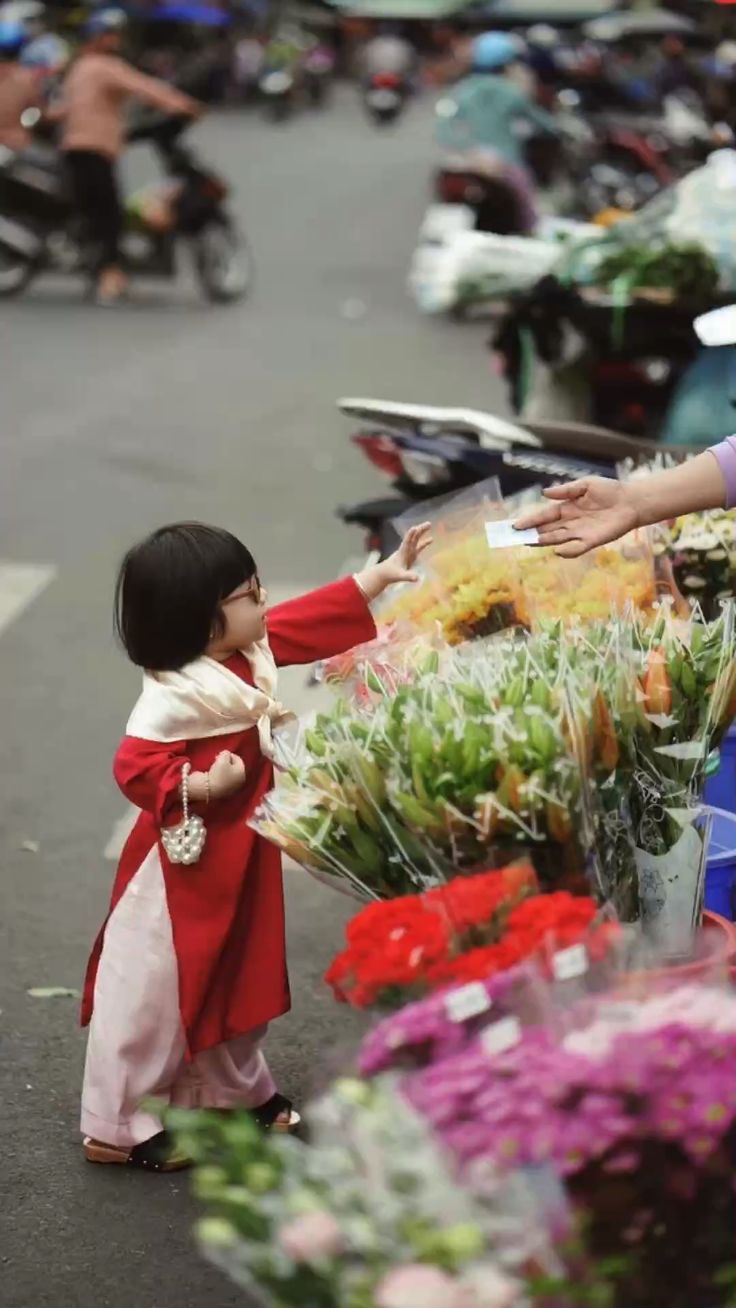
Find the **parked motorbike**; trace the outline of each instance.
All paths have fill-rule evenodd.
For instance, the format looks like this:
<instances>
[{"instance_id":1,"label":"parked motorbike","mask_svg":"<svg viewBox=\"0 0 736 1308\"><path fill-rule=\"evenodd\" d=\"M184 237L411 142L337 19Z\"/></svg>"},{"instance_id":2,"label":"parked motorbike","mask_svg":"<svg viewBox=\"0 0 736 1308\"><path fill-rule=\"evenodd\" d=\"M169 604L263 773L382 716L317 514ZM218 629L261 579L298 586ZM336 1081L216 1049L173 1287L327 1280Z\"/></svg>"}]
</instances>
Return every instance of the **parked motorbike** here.
<instances>
[{"instance_id":1,"label":"parked motorbike","mask_svg":"<svg viewBox=\"0 0 736 1308\"><path fill-rule=\"evenodd\" d=\"M656 440L673 427L679 391L698 354L698 340L693 328L694 306L641 300L619 309L609 297L592 298L583 290L561 285L554 277L546 277L530 291L517 296L498 325L491 344L508 386L512 407L526 421L549 415L564 420L606 424L628 435ZM692 444L706 444L716 433L699 431L688 437Z\"/></svg>"},{"instance_id":2,"label":"parked motorbike","mask_svg":"<svg viewBox=\"0 0 736 1308\"><path fill-rule=\"evenodd\" d=\"M399 74L390 72L376 72L367 77L363 90L363 104L369 116L379 125L386 125L395 121L403 111L409 94L409 86L406 79Z\"/></svg>"},{"instance_id":3,"label":"parked motorbike","mask_svg":"<svg viewBox=\"0 0 736 1308\"><path fill-rule=\"evenodd\" d=\"M491 477L497 477L504 496L588 475L616 476L616 463L628 458L639 461L653 457L658 446L648 440L637 440L600 427L570 422L532 422L522 425L488 413L462 408L448 409L361 399L340 400L339 410L361 422L351 439L369 461L391 484L391 494L339 508L339 516L345 523L363 528L367 553L381 558L396 547L397 535L391 523L412 504L452 493Z\"/></svg>"},{"instance_id":4,"label":"parked motorbike","mask_svg":"<svg viewBox=\"0 0 736 1308\"><path fill-rule=\"evenodd\" d=\"M146 141L154 146L169 180L128 201L122 247L125 268L134 276L176 277L179 248L183 242L190 246L200 287L209 300L224 303L242 296L251 284L251 256L225 206L229 186L215 173L197 160L196 155L179 140L191 119L159 115L144 120L128 137L129 141ZM61 155L53 146L39 142L19 153L0 147L0 297L21 294L37 275L46 272L83 273L91 277L96 262L67 186ZM25 114L24 125L31 128L42 119L36 109Z\"/></svg>"},{"instance_id":5,"label":"parked motorbike","mask_svg":"<svg viewBox=\"0 0 736 1308\"><path fill-rule=\"evenodd\" d=\"M259 80L259 90L267 117L273 122L283 122L291 116L295 108L297 95L296 80L294 72L286 68L275 68L264 71Z\"/></svg>"},{"instance_id":6,"label":"parked motorbike","mask_svg":"<svg viewBox=\"0 0 736 1308\"><path fill-rule=\"evenodd\" d=\"M573 190L573 209L576 214L589 219L610 208L630 213L706 160L712 150L729 142L732 136L727 126L709 124L698 101L676 96L667 96L660 113L606 112L587 115L587 139L581 135L578 148L569 152L568 162ZM579 95L565 90L558 98L568 112L580 106Z\"/></svg>"}]
</instances>

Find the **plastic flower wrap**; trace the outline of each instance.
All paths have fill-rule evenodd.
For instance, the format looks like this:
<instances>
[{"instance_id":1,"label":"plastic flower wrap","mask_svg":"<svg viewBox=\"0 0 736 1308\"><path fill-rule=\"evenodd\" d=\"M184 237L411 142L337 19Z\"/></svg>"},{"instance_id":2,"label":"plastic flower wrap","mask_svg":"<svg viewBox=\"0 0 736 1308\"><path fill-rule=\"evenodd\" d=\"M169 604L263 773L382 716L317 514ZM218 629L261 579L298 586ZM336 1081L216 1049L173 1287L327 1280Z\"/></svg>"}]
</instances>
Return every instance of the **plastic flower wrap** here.
<instances>
[{"instance_id":1,"label":"plastic flower wrap","mask_svg":"<svg viewBox=\"0 0 736 1308\"><path fill-rule=\"evenodd\" d=\"M426 889L458 872L498 865L532 849L544 887L588 890L584 844L592 838L585 766L567 692L536 662L534 645L509 637L446 654L439 674L436 654L407 684L385 688L367 712L341 701L303 732L295 750L281 760L287 770L253 819L257 830L272 839L307 868L346 878L365 894L379 897Z\"/></svg>"},{"instance_id":2,"label":"plastic flower wrap","mask_svg":"<svg viewBox=\"0 0 736 1308\"><path fill-rule=\"evenodd\" d=\"M616 1308L688 1308L729 1304L729 1270L733 1271L736 1204L733 1170L736 1157L736 997L731 990L686 985L636 1001L613 994L584 1002L579 1020L559 1035L552 1026L523 1026L502 1014L459 1052L406 1075L401 1084L410 1104L427 1119L470 1193L492 1172L553 1166L580 1216L580 1232L587 1254L595 1261L618 1260L619 1272L609 1302Z\"/></svg>"},{"instance_id":3,"label":"plastic flower wrap","mask_svg":"<svg viewBox=\"0 0 736 1308\"><path fill-rule=\"evenodd\" d=\"M377 694L383 694L388 690L397 690L400 685L410 683L418 672L432 668L439 671L439 656L446 644L439 634L439 628L435 631L423 630L417 633L407 623L382 626L373 640L354 647L348 651L324 661L320 666L320 680L346 694L351 694L361 705L369 705Z\"/></svg>"},{"instance_id":4,"label":"plastic flower wrap","mask_svg":"<svg viewBox=\"0 0 736 1308\"><path fill-rule=\"evenodd\" d=\"M517 1176L484 1188L483 1196L473 1196L455 1183L425 1124L390 1087L343 1079L308 1110L310 1145L285 1137L263 1136L246 1117L201 1113L171 1114L171 1124L179 1127L180 1143L198 1163L194 1186L208 1213L197 1227L200 1244L207 1256L268 1308L521 1308L528 1303L519 1274L528 1267L556 1268L533 1191Z\"/></svg>"},{"instance_id":5,"label":"plastic flower wrap","mask_svg":"<svg viewBox=\"0 0 736 1308\"><path fill-rule=\"evenodd\" d=\"M489 492L475 502L470 491L423 504L396 521L398 531L424 516L432 519L434 543L424 560L424 581L389 595L378 610L381 623L406 622L430 632L439 625L447 641L453 645L491 635L511 626L527 627L544 618L586 620L602 619L630 604L649 612L656 601L657 591L651 546L646 533L631 533L620 543L600 548L586 558L560 559L551 548L489 549L485 529L487 522L516 515L518 497L497 503Z\"/></svg>"},{"instance_id":6,"label":"plastic flower wrap","mask_svg":"<svg viewBox=\"0 0 736 1308\"><path fill-rule=\"evenodd\" d=\"M347 925L347 944L331 965L325 978L338 999L358 1007L395 1007L435 990L462 983L482 982L530 957L542 957L550 940L560 947L575 944L592 935L600 949L604 949L610 927L593 928L598 909L595 900L561 891L542 895L534 894L536 882L531 866L516 865L501 871L454 879L446 885L422 894L369 905Z\"/></svg>"}]
</instances>

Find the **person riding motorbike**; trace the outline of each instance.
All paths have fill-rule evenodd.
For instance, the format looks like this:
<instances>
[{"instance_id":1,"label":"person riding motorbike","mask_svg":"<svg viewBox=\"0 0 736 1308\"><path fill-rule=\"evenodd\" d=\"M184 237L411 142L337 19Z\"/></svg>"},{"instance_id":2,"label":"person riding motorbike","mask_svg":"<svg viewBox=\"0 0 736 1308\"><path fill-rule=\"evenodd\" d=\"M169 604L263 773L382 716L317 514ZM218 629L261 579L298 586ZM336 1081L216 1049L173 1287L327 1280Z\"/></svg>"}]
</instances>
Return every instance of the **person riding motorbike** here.
<instances>
[{"instance_id":1,"label":"person riding motorbike","mask_svg":"<svg viewBox=\"0 0 736 1308\"><path fill-rule=\"evenodd\" d=\"M121 266L120 245L123 217L115 166L125 143L124 109L130 100L143 102L170 114L198 117L202 111L200 103L165 83L137 71L118 56L126 17L120 10L102 10L90 19L85 30L86 40L65 77L59 100L48 116L61 125L61 143L76 206L85 221L90 240L99 252L96 267L98 303L111 304L122 298L128 284Z\"/></svg>"},{"instance_id":2,"label":"person riding motorbike","mask_svg":"<svg viewBox=\"0 0 736 1308\"><path fill-rule=\"evenodd\" d=\"M22 122L22 117L28 109L41 106L45 103L53 80L61 71L68 61L69 53L67 45L61 38L48 34L31 41L20 53L20 57L12 62L0 64L0 144L17 151L27 148L31 141L31 134Z\"/></svg>"},{"instance_id":3,"label":"person riding motorbike","mask_svg":"<svg viewBox=\"0 0 736 1308\"><path fill-rule=\"evenodd\" d=\"M417 71L417 53L409 41L387 28L365 42L358 52L358 69L360 80L364 83L369 83L373 77L383 74L398 77L408 86L412 85Z\"/></svg>"},{"instance_id":4,"label":"person riding motorbike","mask_svg":"<svg viewBox=\"0 0 736 1308\"><path fill-rule=\"evenodd\" d=\"M436 134L438 143L450 151L461 154L473 171L504 176L517 193L522 213L522 230L529 233L536 225L537 217L533 182L525 164L518 128L522 123L542 133L557 136L558 130L554 118L525 94L513 76L513 69L519 58L518 46L511 36L489 31L473 41L471 72L438 107L439 123Z\"/></svg>"}]
</instances>

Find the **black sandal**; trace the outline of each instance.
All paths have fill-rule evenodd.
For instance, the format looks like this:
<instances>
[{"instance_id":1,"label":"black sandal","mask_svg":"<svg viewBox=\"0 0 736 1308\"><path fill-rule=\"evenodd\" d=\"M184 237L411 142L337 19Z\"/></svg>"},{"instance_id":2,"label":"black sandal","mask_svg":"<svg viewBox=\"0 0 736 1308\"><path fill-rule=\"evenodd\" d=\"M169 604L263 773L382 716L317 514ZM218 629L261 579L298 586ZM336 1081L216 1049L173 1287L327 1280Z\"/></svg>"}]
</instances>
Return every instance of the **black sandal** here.
<instances>
[{"instance_id":1,"label":"black sandal","mask_svg":"<svg viewBox=\"0 0 736 1308\"><path fill-rule=\"evenodd\" d=\"M144 1142L130 1148L126 1148L110 1145L87 1136L82 1144L86 1160L95 1163L123 1165L153 1172L169 1172L181 1170L192 1166L192 1159L178 1151L169 1131L163 1130Z\"/></svg>"},{"instance_id":2,"label":"black sandal","mask_svg":"<svg viewBox=\"0 0 736 1308\"><path fill-rule=\"evenodd\" d=\"M284 1133L292 1133L299 1129L301 1122L301 1116L293 1107L292 1102L277 1091L267 1102L255 1109L250 1110L253 1117L259 1127L264 1131L272 1131ZM288 1114L288 1121L278 1121L279 1116Z\"/></svg>"}]
</instances>

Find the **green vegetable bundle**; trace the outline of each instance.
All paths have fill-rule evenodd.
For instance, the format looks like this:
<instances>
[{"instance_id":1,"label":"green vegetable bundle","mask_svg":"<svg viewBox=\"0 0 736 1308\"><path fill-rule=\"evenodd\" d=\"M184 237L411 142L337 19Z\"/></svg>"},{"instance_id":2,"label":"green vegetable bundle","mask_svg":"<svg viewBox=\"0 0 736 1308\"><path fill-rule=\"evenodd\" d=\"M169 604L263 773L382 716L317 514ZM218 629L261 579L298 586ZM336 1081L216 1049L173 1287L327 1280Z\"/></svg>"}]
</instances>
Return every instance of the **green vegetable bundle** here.
<instances>
[{"instance_id":1,"label":"green vegetable bundle","mask_svg":"<svg viewBox=\"0 0 736 1308\"><path fill-rule=\"evenodd\" d=\"M711 299L718 288L719 273L716 263L704 248L694 242L654 244L624 246L604 258L596 269L595 278L598 285L611 288L620 288L626 295L638 290L664 290L672 293L672 298L698 301Z\"/></svg>"}]
</instances>

